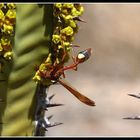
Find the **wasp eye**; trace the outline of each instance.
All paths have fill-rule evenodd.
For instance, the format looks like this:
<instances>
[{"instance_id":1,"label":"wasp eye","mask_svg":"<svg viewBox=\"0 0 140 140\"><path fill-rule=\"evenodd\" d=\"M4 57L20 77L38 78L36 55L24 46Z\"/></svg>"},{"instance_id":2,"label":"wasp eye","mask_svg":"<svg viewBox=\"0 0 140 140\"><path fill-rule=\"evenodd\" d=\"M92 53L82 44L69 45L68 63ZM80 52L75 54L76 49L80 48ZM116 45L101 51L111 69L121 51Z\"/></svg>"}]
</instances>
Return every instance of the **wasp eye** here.
<instances>
[{"instance_id":1,"label":"wasp eye","mask_svg":"<svg viewBox=\"0 0 140 140\"><path fill-rule=\"evenodd\" d=\"M79 54L78 55L78 59L84 59L85 57L85 55L81 53Z\"/></svg>"},{"instance_id":2,"label":"wasp eye","mask_svg":"<svg viewBox=\"0 0 140 140\"><path fill-rule=\"evenodd\" d=\"M83 51L78 53L77 58L76 58L79 63L81 63L87 60L88 60L91 55L91 48L87 49Z\"/></svg>"}]
</instances>

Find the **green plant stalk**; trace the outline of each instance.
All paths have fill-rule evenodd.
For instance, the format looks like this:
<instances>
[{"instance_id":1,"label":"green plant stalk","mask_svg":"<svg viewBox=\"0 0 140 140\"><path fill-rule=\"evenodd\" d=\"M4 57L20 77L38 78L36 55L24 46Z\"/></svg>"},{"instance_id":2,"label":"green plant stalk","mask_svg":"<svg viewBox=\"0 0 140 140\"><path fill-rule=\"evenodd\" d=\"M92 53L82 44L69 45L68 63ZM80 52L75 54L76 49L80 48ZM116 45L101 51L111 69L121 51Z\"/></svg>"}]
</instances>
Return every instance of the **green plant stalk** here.
<instances>
[{"instance_id":1,"label":"green plant stalk","mask_svg":"<svg viewBox=\"0 0 140 140\"><path fill-rule=\"evenodd\" d=\"M32 79L35 73L35 65L39 65L48 54L50 45L53 28L52 20L53 18L53 5L46 5L28 4L16 4L17 11L16 26L15 41L15 45L13 50L14 54L12 71L10 72L10 76L8 81L2 85L3 87L1 91L0 95L4 96L6 100L3 105L0 104L1 109L0 112L4 111L4 115L2 112L0 115L2 115L1 133L2 136L30 136L34 135L35 129L34 119L35 115L36 103L36 83Z\"/></svg>"}]
</instances>

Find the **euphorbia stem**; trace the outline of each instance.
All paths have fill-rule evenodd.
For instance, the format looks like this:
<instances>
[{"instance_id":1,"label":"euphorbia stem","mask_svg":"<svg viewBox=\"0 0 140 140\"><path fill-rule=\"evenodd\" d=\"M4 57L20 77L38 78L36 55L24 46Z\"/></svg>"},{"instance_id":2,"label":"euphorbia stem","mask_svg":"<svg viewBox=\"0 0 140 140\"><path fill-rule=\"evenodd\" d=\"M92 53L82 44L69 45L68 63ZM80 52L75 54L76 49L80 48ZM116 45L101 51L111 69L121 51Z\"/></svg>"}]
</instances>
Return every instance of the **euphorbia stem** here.
<instances>
[{"instance_id":1,"label":"euphorbia stem","mask_svg":"<svg viewBox=\"0 0 140 140\"><path fill-rule=\"evenodd\" d=\"M16 6L17 10L16 27L15 39L14 54L13 62L14 62L13 68L8 81L4 85L8 87L8 91L4 92L0 90L4 95L6 100L4 104L5 108L1 108L0 112L4 111L4 115L1 112L2 117L2 123L5 124L0 124L2 129L0 130L2 136L30 136L34 135L35 130L35 126L34 122L35 118L35 112L37 104L36 97L35 92L36 94L36 83L32 79L35 73L34 69L36 65L39 65L48 54L51 40L53 24L52 23L52 11L53 13L52 5L45 5L41 6L37 4L17 4Z\"/></svg>"}]
</instances>

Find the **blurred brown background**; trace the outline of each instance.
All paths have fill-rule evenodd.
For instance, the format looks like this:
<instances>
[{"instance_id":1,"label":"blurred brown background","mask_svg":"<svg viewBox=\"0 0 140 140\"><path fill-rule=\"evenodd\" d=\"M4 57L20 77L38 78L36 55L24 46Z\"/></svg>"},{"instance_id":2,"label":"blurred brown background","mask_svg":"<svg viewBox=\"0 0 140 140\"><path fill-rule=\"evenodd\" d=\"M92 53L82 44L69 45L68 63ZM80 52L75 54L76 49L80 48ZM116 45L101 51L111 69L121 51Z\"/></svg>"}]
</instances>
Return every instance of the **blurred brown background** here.
<instances>
[{"instance_id":1,"label":"blurred brown background","mask_svg":"<svg viewBox=\"0 0 140 140\"><path fill-rule=\"evenodd\" d=\"M58 85L52 86L50 89L50 95L54 93L56 95L53 100L53 102L58 103L64 103L65 106L54 108L49 109L47 113L48 116L52 114L55 115L51 121L61 122L65 123L63 125L50 128L46 135L49 136L140 136L140 121L132 120L125 120L121 118L125 117L139 115L140 115L140 100L129 96L126 94L131 93L138 94L140 91L140 4L84 4L85 10L85 14L81 17L88 23L79 23L80 29L75 42L81 46L81 48L76 48L76 52L83 50L83 49L91 47L93 51L91 58L83 64L79 65L79 68L77 72L73 71L67 71L67 80L82 93L96 101L96 107L91 107L87 106L81 103L64 88Z\"/></svg>"}]
</instances>

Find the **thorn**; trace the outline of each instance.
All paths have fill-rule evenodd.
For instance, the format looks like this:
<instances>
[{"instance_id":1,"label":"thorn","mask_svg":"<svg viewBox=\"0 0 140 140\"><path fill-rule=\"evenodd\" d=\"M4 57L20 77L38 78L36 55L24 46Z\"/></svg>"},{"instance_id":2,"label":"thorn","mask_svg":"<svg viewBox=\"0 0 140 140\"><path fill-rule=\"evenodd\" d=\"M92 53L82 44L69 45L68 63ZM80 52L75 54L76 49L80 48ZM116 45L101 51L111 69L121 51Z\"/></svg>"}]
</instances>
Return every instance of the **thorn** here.
<instances>
[{"instance_id":1,"label":"thorn","mask_svg":"<svg viewBox=\"0 0 140 140\"><path fill-rule=\"evenodd\" d=\"M56 95L54 94L49 97L47 98L50 100Z\"/></svg>"},{"instance_id":2,"label":"thorn","mask_svg":"<svg viewBox=\"0 0 140 140\"><path fill-rule=\"evenodd\" d=\"M85 21L79 17L74 17L73 19L78 21L86 23L86 21Z\"/></svg>"},{"instance_id":3,"label":"thorn","mask_svg":"<svg viewBox=\"0 0 140 140\"><path fill-rule=\"evenodd\" d=\"M136 120L140 120L140 116L135 116L133 117L128 117L122 119Z\"/></svg>"},{"instance_id":4,"label":"thorn","mask_svg":"<svg viewBox=\"0 0 140 140\"><path fill-rule=\"evenodd\" d=\"M63 124L63 123L56 122L51 124L50 125L49 123L48 128L51 127L57 126Z\"/></svg>"},{"instance_id":5,"label":"thorn","mask_svg":"<svg viewBox=\"0 0 140 140\"><path fill-rule=\"evenodd\" d=\"M62 106L65 104L47 104L47 108L51 107Z\"/></svg>"},{"instance_id":6,"label":"thorn","mask_svg":"<svg viewBox=\"0 0 140 140\"><path fill-rule=\"evenodd\" d=\"M57 123L59 122L54 123L50 123L49 120L50 119L54 116L52 115L48 117L43 118L45 119L40 119L40 121L41 127L46 128L47 128L59 125L64 124L62 123Z\"/></svg>"},{"instance_id":7,"label":"thorn","mask_svg":"<svg viewBox=\"0 0 140 140\"><path fill-rule=\"evenodd\" d=\"M135 97L140 99L140 96L139 95L129 94L127 95L134 97Z\"/></svg>"},{"instance_id":8,"label":"thorn","mask_svg":"<svg viewBox=\"0 0 140 140\"><path fill-rule=\"evenodd\" d=\"M45 128L49 127L47 126L51 124L49 121L50 120L46 117L43 119L42 120L42 125L46 127ZM50 115L50 117L51 117L51 116Z\"/></svg>"},{"instance_id":9,"label":"thorn","mask_svg":"<svg viewBox=\"0 0 140 140\"><path fill-rule=\"evenodd\" d=\"M49 120L54 116L52 115L46 118L48 119Z\"/></svg>"}]
</instances>

